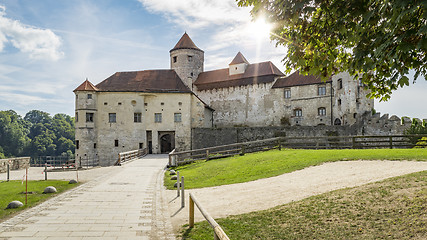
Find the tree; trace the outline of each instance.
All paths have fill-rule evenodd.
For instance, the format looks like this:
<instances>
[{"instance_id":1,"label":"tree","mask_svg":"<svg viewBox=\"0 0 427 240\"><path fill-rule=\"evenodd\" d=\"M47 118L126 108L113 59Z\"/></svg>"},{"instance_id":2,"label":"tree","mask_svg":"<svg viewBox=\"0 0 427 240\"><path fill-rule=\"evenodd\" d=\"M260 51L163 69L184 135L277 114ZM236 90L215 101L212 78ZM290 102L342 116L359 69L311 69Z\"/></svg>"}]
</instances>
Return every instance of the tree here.
<instances>
[{"instance_id":1,"label":"tree","mask_svg":"<svg viewBox=\"0 0 427 240\"><path fill-rule=\"evenodd\" d=\"M23 154L24 150L29 143L29 138L27 137L28 131L28 124L26 124L25 120L13 110L7 111L0 111L0 155L7 157L15 156L19 156Z\"/></svg>"},{"instance_id":2,"label":"tree","mask_svg":"<svg viewBox=\"0 0 427 240\"><path fill-rule=\"evenodd\" d=\"M427 45L427 1L423 0L307 0L237 0L239 6L254 6L251 12L253 17L264 16L267 21L274 23L271 38L279 45L287 46L286 56L283 60L288 73L293 69L298 70L304 74L320 75L324 81L337 72L348 71L351 75L361 79L371 91L370 96L386 100L390 98L392 91L409 84L408 74L411 69L415 71L413 82L421 75L426 79L427 67L427 59L426 55Z\"/></svg>"}]
</instances>

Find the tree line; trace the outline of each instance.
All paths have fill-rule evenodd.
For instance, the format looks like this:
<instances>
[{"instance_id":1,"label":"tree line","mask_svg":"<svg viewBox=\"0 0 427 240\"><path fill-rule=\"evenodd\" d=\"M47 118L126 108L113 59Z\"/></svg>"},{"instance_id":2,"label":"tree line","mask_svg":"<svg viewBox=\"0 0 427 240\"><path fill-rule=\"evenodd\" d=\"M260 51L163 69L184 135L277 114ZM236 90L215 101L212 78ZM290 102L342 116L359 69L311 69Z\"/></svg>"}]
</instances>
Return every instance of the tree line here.
<instances>
[{"instance_id":1,"label":"tree line","mask_svg":"<svg viewBox=\"0 0 427 240\"><path fill-rule=\"evenodd\" d=\"M65 114L55 114L52 118L49 113L37 110L33 110L29 112L23 117L11 109L6 111L0 111L0 158L4 158L24 156L29 156L33 157L42 156L60 156L58 155L73 157L75 149L75 131L74 118Z\"/></svg>"}]
</instances>

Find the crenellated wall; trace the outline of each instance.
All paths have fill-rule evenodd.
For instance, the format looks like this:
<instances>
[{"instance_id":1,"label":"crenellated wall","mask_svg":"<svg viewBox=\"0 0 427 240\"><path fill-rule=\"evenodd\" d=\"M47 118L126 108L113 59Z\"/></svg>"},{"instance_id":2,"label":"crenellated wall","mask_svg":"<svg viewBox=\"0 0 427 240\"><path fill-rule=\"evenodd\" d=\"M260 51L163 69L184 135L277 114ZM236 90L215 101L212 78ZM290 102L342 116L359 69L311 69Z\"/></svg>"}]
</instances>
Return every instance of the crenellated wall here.
<instances>
[{"instance_id":1,"label":"crenellated wall","mask_svg":"<svg viewBox=\"0 0 427 240\"><path fill-rule=\"evenodd\" d=\"M4 159L0 159L0 173L7 172L7 165L10 164L10 170L13 170L24 169L28 167L29 167L29 165L30 157L19 157L17 158L12 158Z\"/></svg>"}]
</instances>

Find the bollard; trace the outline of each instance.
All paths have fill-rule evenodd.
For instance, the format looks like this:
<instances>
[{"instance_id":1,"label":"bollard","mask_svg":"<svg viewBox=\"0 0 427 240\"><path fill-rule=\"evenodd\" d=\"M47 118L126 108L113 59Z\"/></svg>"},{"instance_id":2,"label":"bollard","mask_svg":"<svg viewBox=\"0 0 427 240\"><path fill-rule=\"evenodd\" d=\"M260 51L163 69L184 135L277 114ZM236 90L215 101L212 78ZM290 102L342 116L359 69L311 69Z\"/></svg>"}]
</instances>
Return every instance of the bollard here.
<instances>
[{"instance_id":1,"label":"bollard","mask_svg":"<svg viewBox=\"0 0 427 240\"><path fill-rule=\"evenodd\" d=\"M45 180L47 180L47 163L45 163L45 171L44 169L45 173Z\"/></svg>"},{"instance_id":2,"label":"bollard","mask_svg":"<svg viewBox=\"0 0 427 240\"><path fill-rule=\"evenodd\" d=\"M182 199L181 203L181 207L184 208L185 206L185 202L184 187L184 176L182 176L181 179L181 185L182 183L181 189L182 193L181 191L181 201Z\"/></svg>"},{"instance_id":3,"label":"bollard","mask_svg":"<svg viewBox=\"0 0 427 240\"><path fill-rule=\"evenodd\" d=\"M180 195L180 178L179 171L177 171L177 197L181 196Z\"/></svg>"},{"instance_id":4,"label":"bollard","mask_svg":"<svg viewBox=\"0 0 427 240\"><path fill-rule=\"evenodd\" d=\"M9 182L10 176L10 164L8 164L7 167L7 182Z\"/></svg>"},{"instance_id":5,"label":"bollard","mask_svg":"<svg viewBox=\"0 0 427 240\"><path fill-rule=\"evenodd\" d=\"M194 227L194 202L190 193L189 202L189 227L192 228Z\"/></svg>"}]
</instances>

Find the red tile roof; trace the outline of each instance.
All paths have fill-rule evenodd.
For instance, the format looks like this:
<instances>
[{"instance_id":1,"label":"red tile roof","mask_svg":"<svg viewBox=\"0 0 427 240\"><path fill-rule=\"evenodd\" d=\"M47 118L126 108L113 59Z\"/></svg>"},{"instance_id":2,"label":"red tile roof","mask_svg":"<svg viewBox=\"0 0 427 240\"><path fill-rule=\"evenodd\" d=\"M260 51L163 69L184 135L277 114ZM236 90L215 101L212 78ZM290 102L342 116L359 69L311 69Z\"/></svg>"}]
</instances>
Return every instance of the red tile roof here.
<instances>
[{"instance_id":1,"label":"red tile roof","mask_svg":"<svg viewBox=\"0 0 427 240\"><path fill-rule=\"evenodd\" d=\"M277 79L275 83L272 88L283 88L288 87L306 85L317 84L326 83L322 81L320 77L311 75L305 75L307 76L301 75L300 76L299 71L296 71L290 75L286 77ZM331 82L331 79L330 79L326 81L327 82Z\"/></svg>"},{"instance_id":2,"label":"red tile roof","mask_svg":"<svg viewBox=\"0 0 427 240\"><path fill-rule=\"evenodd\" d=\"M180 40L178 42L173 49L170 50L171 53L173 50L182 49L193 49L201 51L203 51L197 47L188 35L187 33L184 33Z\"/></svg>"},{"instance_id":3,"label":"red tile roof","mask_svg":"<svg viewBox=\"0 0 427 240\"><path fill-rule=\"evenodd\" d=\"M242 74L229 75L229 68L222 69L210 71L200 73L197 79L194 83L199 90L205 90L209 89L229 87L236 86L242 86L254 84L273 82L276 76L283 76L283 73L272 63L269 61L267 62L257 63L248 65L246 71Z\"/></svg>"},{"instance_id":4,"label":"red tile roof","mask_svg":"<svg viewBox=\"0 0 427 240\"><path fill-rule=\"evenodd\" d=\"M80 86L76 88L73 92L78 91L98 91L98 90L87 78Z\"/></svg>"},{"instance_id":5,"label":"red tile roof","mask_svg":"<svg viewBox=\"0 0 427 240\"><path fill-rule=\"evenodd\" d=\"M168 92L191 93L191 91L182 81L179 77L174 70L147 70L143 71L123 72L117 72L97 85L96 86L99 90L97 91L126 92Z\"/></svg>"},{"instance_id":6,"label":"red tile roof","mask_svg":"<svg viewBox=\"0 0 427 240\"><path fill-rule=\"evenodd\" d=\"M229 65L231 65L243 63L249 64L249 63L246 59L242 54L240 51L239 51L235 57Z\"/></svg>"}]
</instances>

